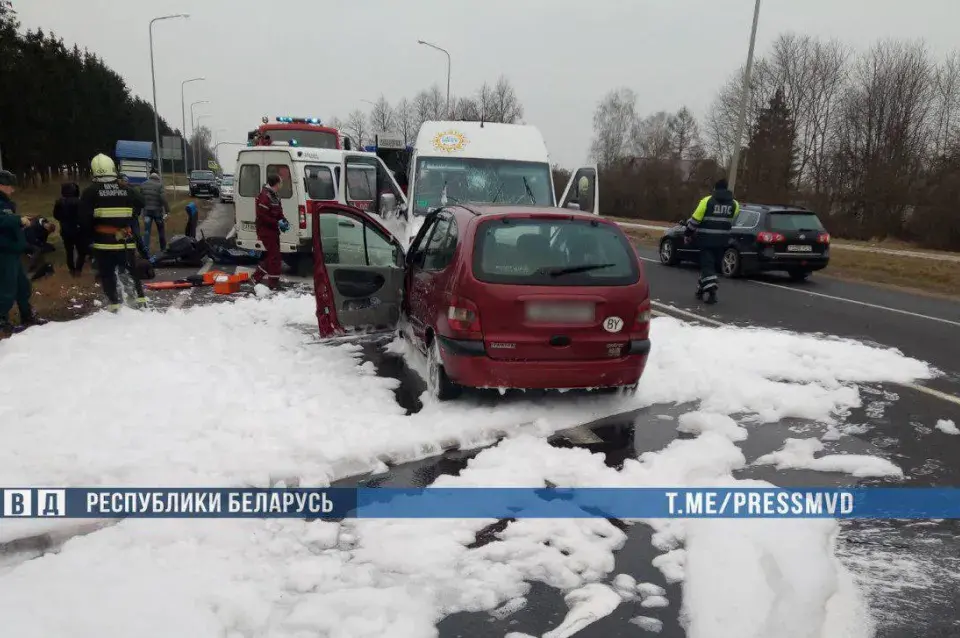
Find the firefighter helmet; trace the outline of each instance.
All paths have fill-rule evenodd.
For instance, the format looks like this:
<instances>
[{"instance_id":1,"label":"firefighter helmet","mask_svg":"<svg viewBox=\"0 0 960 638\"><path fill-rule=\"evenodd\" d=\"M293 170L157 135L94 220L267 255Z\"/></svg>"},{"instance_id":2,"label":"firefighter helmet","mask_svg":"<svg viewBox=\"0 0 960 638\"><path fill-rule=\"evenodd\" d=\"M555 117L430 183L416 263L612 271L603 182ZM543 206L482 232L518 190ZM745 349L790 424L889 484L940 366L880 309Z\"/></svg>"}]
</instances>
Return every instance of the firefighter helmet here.
<instances>
[{"instance_id":1,"label":"firefighter helmet","mask_svg":"<svg viewBox=\"0 0 960 638\"><path fill-rule=\"evenodd\" d=\"M99 154L92 159L91 163L92 177L95 178L116 177L116 168L113 160L105 154Z\"/></svg>"}]
</instances>

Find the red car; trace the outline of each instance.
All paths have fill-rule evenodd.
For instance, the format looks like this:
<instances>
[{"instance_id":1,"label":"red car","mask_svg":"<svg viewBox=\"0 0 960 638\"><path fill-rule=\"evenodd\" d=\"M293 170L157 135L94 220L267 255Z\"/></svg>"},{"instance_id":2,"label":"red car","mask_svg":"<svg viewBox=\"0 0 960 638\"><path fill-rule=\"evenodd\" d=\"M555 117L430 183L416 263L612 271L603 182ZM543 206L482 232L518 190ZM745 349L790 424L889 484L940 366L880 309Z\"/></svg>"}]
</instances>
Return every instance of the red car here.
<instances>
[{"instance_id":1,"label":"red car","mask_svg":"<svg viewBox=\"0 0 960 638\"><path fill-rule=\"evenodd\" d=\"M649 350L650 298L642 265L632 245L617 224L594 215L553 208L451 205L429 214L407 252L378 219L356 208L325 203L314 217L314 254L323 254L324 260L315 260L317 312L322 337L344 330L390 328L403 323L406 334L428 359L428 388L440 401L456 397L462 388L564 389L635 388L645 367Z\"/></svg>"}]
</instances>

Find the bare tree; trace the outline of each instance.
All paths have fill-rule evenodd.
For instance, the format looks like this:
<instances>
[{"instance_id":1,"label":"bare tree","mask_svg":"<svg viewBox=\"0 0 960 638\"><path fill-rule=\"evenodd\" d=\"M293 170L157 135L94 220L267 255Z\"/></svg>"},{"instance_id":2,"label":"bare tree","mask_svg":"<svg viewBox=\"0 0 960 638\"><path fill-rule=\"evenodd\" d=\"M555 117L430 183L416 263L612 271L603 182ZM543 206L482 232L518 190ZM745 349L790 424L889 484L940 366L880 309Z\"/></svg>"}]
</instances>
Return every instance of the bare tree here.
<instances>
[{"instance_id":1,"label":"bare tree","mask_svg":"<svg viewBox=\"0 0 960 638\"><path fill-rule=\"evenodd\" d=\"M497 121L490 118L493 116L493 88L485 81L477 92L475 100L481 118L485 121Z\"/></svg>"},{"instance_id":2,"label":"bare tree","mask_svg":"<svg viewBox=\"0 0 960 638\"><path fill-rule=\"evenodd\" d=\"M389 102L382 94L375 104L369 116L370 124L373 134L382 133L390 133L394 132L395 126L395 116L394 111Z\"/></svg>"},{"instance_id":3,"label":"bare tree","mask_svg":"<svg viewBox=\"0 0 960 638\"><path fill-rule=\"evenodd\" d=\"M432 109L430 92L423 90L416 94L413 101L412 106L415 116L416 123L418 128L423 122L431 119Z\"/></svg>"},{"instance_id":4,"label":"bare tree","mask_svg":"<svg viewBox=\"0 0 960 638\"><path fill-rule=\"evenodd\" d=\"M490 112L485 114L487 121L506 123L518 123L523 117L523 109L513 87L505 76L500 76L492 91L490 98Z\"/></svg>"},{"instance_id":5,"label":"bare tree","mask_svg":"<svg viewBox=\"0 0 960 638\"><path fill-rule=\"evenodd\" d=\"M626 157L632 133L637 122L636 107L636 95L631 89L623 87L608 92L597 106L593 119L594 136L591 146L590 156L602 167L612 166Z\"/></svg>"},{"instance_id":6,"label":"bare tree","mask_svg":"<svg viewBox=\"0 0 960 638\"><path fill-rule=\"evenodd\" d=\"M636 120L631 132L631 139L632 151L635 156L648 160L663 160L670 159L673 154L673 144L669 128L670 116L666 111L661 111L642 119Z\"/></svg>"},{"instance_id":7,"label":"bare tree","mask_svg":"<svg viewBox=\"0 0 960 638\"><path fill-rule=\"evenodd\" d=\"M454 98L452 108L453 112L451 117L455 120L464 121L480 121L481 117L480 105L476 99L467 97L465 98Z\"/></svg>"},{"instance_id":8,"label":"bare tree","mask_svg":"<svg viewBox=\"0 0 960 638\"><path fill-rule=\"evenodd\" d=\"M398 102L394 111L396 131L403 137L405 143L409 143L413 141L418 131L420 122L417 121L417 113L412 103L408 99L404 98Z\"/></svg>"},{"instance_id":9,"label":"bare tree","mask_svg":"<svg viewBox=\"0 0 960 638\"><path fill-rule=\"evenodd\" d=\"M684 106L668 119L667 126L671 144L671 151L676 158L681 160L690 159L700 159L703 154L698 122L690 110Z\"/></svg>"},{"instance_id":10,"label":"bare tree","mask_svg":"<svg viewBox=\"0 0 960 638\"><path fill-rule=\"evenodd\" d=\"M440 120L445 119L451 115L447 113L447 103L445 94L441 90L438 84L434 84L428 91L429 116L428 119L435 120ZM451 110L455 106L451 103Z\"/></svg>"},{"instance_id":11,"label":"bare tree","mask_svg":"<svg viewBox=\"0 0 960 638\"><path fill-rule=\"evenodd\" d=\"M358 146L362 146L366 140L367 132L367 119L363 111L356 109L349 114L346 124L346 129L350 134L354 141Z\"/></svg>"},{"instance_id":12,"label":"bare tree","mask_svg":"<svg viewBox=\"0 0 960 638\"><path fill-rule=\"evenodd\" d=\"M921 178L931 133L928 122L933 109L933 66L924 45L883 41L861 56L855 66L851 83L843 100L835 168L835 187L842 191L845 211L857 221L848 231L851 235L867 238L900 234L906 213L914 204L915 188Z\"/></svg>"},{"instance_id":13,"label":"bare tree","mask_svg":"<svg viewBox=\"0 0 960 638\"><path fill-rule=\"evenodd\" d=\"M956 124L957 112L960 108L960 50L954 50L937 68L934 75L933 87L935 104L932 126L934 143L933 150L936 156L944 156L956 140L957 133Z\"/></svg>"}]
</instances>

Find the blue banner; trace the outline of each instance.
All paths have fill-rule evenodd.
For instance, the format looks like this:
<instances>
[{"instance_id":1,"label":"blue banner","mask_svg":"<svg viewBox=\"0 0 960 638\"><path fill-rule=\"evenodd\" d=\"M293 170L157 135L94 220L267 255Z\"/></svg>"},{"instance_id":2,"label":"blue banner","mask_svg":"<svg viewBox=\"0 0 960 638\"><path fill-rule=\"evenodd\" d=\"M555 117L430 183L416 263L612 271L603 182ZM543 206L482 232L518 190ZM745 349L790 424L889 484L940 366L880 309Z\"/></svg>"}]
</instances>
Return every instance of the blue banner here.
<instances>
[{"instance_id":1,"label":"blue banner","mask_svg":"<svg viewBox=\"0 0 960 638\"><path fill-rule=\"evenodd\" d=\"M658 518L801 518L960 519L960 488L745 488L741 489L601 488L287 488L276 489L164 488L4 488L2 492L2 518L276 518L337 519L348 518L606 518L629 519Z\"/></svg>"}]
</instances>

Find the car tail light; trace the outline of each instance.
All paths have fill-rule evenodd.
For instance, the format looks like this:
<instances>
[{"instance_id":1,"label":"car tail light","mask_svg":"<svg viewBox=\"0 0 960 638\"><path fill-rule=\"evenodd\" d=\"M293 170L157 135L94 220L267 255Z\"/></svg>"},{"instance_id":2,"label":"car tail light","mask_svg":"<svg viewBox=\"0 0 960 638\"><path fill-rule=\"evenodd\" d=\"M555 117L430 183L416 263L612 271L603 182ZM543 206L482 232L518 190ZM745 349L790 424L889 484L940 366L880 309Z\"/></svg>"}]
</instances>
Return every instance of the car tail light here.
<instances>
[{"instance_id":1,"label":"car tail light","mask_svg":"<svg viewBox=\"0 0 960 638\"><path fill-rule=\"evenodd\" d=\"M307 229L306 207L305 205L298 205L299 227L301 229Z\"/></svg>"},{"instance_id":2,"label":"car tail light","mask_svg":"<svg viewBox=\"0 0 960 638\"><path fill-rule=\"evenodd\" d=\"M450 328L455 331L460 332L478 333L482 332L479 313L476 304L469 300L461 297L456 297L452 301L448 309L447 317Z\"/></svg>"},{"instance_id":3,"label":"car tail light","mask_svg":"<svg viewBox=\"0 0 960 638\"><path fill-rule=\"evenodd\" d=\"M635 320L636 328L639 329L646 329L652 317L652 313L649 300L646 300L638 306L637 313Z\"/></svg>"},{"instance_id":4,"label":"car tail light","mask_svg":"<svg viewBox=\"0 0 960 638\"><path fill-rule=\"evenodd\" d=\"M781 233L769 232L766 231L758 233L757 237L757 241L761 243L776 243L785 241L785 237Z\"/></svg>"},{"instance_id":5,"label":"car tail light","mask_svg":"<svg viewBox=\"0 0 960 638\"><path fill-rule=\"evenodd\" d=\"M817 242L823 244L829 244L830 242L830 235L827 233L820 233L817 238Z\"/></svg>"}]
</instances>

